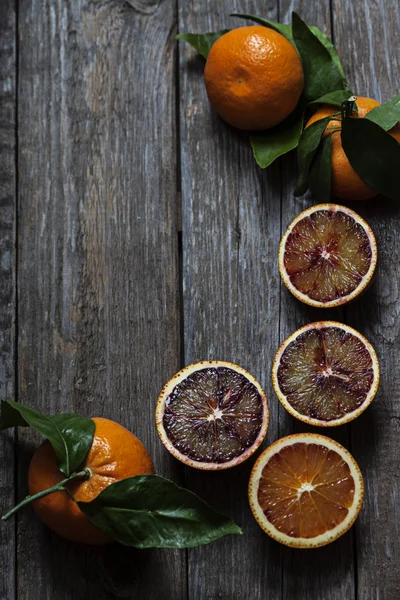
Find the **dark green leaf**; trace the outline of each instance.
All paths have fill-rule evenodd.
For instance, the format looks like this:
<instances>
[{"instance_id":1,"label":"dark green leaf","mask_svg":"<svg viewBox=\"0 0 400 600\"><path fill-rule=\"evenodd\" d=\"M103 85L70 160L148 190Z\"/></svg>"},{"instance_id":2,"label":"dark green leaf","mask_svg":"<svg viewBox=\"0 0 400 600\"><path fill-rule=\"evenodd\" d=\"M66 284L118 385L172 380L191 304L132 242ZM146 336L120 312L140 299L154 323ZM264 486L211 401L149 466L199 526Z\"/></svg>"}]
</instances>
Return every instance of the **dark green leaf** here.
<instances>
[{"instance_id":1,"label":"dark green leaf","mask_svg":"<svg viewBox=\"0 0 400 600\"><path fill-rule=\"evenodd\" d=\"M341 107L342 103L350 98L352 94L346 90L335 90L337 91L330 92L315 100L309 103L309 106L320 104L329 104L335 106Z\"/></svg>"},{"instance_id":2,"label":"dark green leaf","mask_svg":"<svg viewBox=\"0 0 400 600\"><path fill-rule=\"evenodd\" d=\"M332 162L331 161L331 138L332 134L330 134L324 138L317 152L311 167L309 179L310 189L316 197L319 202L329 202L331 198Z\"/></svg>"},{"instance_id":3,"label":"dark green leaf","mask_svg":"<svg viewBox=\"0 0 400 600\"><path fill-rule=\"evenodd\" d=\"M237 17L253 21L259 24L273 29L287 38L293 44L292 29L291 25L286 24L282 24L265 19L254 15L246 14L241 14L233 13L229 16Z\"/></svg>"},{"instance_id":4,"label":"dark green leaf","mask_svg":"<svg viewBox=\"0 0 400 600\"><path fill-rule=\"evenodd\" d=\"M185 33L176 35L175 39L186 41L188 43L197 50L197 52L206 59L212 46L217 39L229 31L228 29L227 29L212 33L198 34Z\"/></svg>"},{"instance_id":5,"label":"dark green leaf","mask_svg":"<svg viewBox=\"0 0 400 600\"><path fill-rule=\"evenodd\" d=\"M353 95L348 86L343 67L336 49L325 33L321 31L318 27L310 25L309 27L312 32L324 46L328 51L330 55L332 60L336 66L343 82L341 87L349 92L349 96Z\"/></svg>"},{"instance_id":6,"label":"dark green leaf","mask_svg":"<svg viewBox=\"0 0 400 600\"><path fill-rule=\"evenodd\" d=\"M400 188L398 182L398 175L400 163L400 144L388 133L375 123L365 118L361 119L348 118L343 120L341 136L342 145L351 165L363 181L378 193L385 195L396 200L400 199Z\"/></svg>"},{"instance_id":7,"label":"dark green leaf","mask_svg":"<svg viewBox=\"0 0 400 600\"><path fill-rule=\"evenodd\" d=\"M301 102L293 113L284 121L275 127L258 134L251 135L250 139L255 159L258 165L262 168L266 168L275 160L280 156L287 153L297 147L301 134L303 125L304 107Z\"/></svg>"},{"instance_id":8,"label":"dark green leaf","mask_svg":"<svg viewBox=\"0 0 400 600\"><path fill-rule=\"evenodd\" d=\"M314 100L330 92L343 89L344 85L342 71L338 68L336 60L333 59L328 49L318 38L296 13L292 13L292 30L294 40L300 54L302 60L305 80L304 89L304 94L309 102Z\"/></svg>"},{"instance_id":9,"label":"dark green leaf","mask_svg":"<svg viewBox=\"0 0 400 600\"><path fill-rule=\"evenodd\" d=\"M50 417L63 436L66 449L65 459L58 455L58 465L61 471L67 475L76 471L83 463L92 445L95 429L95 424L92 419L72 413L61 413ZM69 461L69 474L62 467Z\"/></svg>"},{"instance_id":10,"label":"dark green leaf","mask_svg":"<svg viewBox=\"0 0 400 600\"><path fill-rule=\"evenodd\" d=\"M294 194L296 196L301 196L306 192L309 186L309 173L311 165L321 142L321 139L324 131L332 117L328 117L316 121L304 130L300 138L297 154L298 160L299 177Z\"/></svg>"},{"instance_id":11,"label":"dark green leaf","mask_svg":"<svg viewBox=\"0 0 400 600\"><path fill-rule=\"evenodd\" d=\"M155 475L144 475L128 478L112 484L105 489L90 503L78 502L80 508L94 524L122 544L139 548L161 547L180 548L192 547L209 543L225 535L242 533L241 529L230 519L213 509L193 493L180 487L171 481Z\"/></svg>"},{"instance_id":12,"label":"dark green leaf","mask_svg":"<svg viewBox=\"0 0 400 600\"><path fill-rule=\"evenodd\" d=\"M399 94L393 98L370 111L365 117L367 119L375 123L379 126L386 131L391 129L399 122L400 118L400 94Z\"/></svg>"},{"instance_id":13,"label":"dark green leaf","mask_svg":"<svg viewBox=\"0 0 400 600\"><path fill-rule=\"evenodd\" d=\"M92 444L95 428L95 424L91 419L70 413L59 414L54 416L44 415L33 409L11 401L3 401L1 406L0 429L5 429L16 426L30 426L47 438L55 450L58 466L61 472L68 476L76 470L83 463Z\"/></svg>"}]
</instances>

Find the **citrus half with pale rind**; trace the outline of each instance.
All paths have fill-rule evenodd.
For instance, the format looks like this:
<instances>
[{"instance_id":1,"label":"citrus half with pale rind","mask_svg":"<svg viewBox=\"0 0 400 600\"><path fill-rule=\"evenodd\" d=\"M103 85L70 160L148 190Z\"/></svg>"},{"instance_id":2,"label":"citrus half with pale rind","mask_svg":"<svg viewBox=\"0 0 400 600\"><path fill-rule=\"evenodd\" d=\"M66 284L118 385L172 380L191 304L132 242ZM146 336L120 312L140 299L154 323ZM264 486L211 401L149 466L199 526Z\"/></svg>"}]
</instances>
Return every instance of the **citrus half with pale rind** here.
<instances>
[{"instance_id":1,"label":"citrus half with pale rind","mask_svg":"<svg viewBox=\"0 0 400 600\"><path fill-rule=\"evenodd\" d=\"M280 401L289 413L300 420L311 425L324 426L334 426L343 424L359 416L371 403L378 389L380 374L379 363L375 350L365 337L352 328L344 324L332 321L322 321L307 325L297 330L282 343L275 357L272 372L272 380L275 391Z\"/></svg>"},{"instance_id":2,"label":"citrus half with pale rind","mask_svg":"<svg viewBox=\"0 0 400 600\"><path fill-rule=\"evenodd\" d=\"M304 211L294 219L283 236L280 244L278 261L280 274L287 288L299 300L314 307L327 308L343 305L353 300L363 292L372 280L377 264L377 246L375 237L369 225L356 213L346 207L334 204L319 204Z\"/></svg>"},{"instance_id":3,"label":"citrus half with pale rind","mask_svg":"<svg viewBox=\"0 0 400 600\"><path fill-rule=\"evenodd\" d=\"M240 366L228 362L212 360L189 365L175 375L163 388L158 399L156 409L156 425L159 436L166 449L176 458L185 464L198 469L209 470L221 470L240 464L254 453L266 435L269 419L269 411L265 393L253 376Z\"/></svg>"},{"instance_id":4,"label":"citrus half with pale rind","mask_svg":"<svg viewBox=\"0 0 400 600\"><path fill-rule=\"evenodd\" d=\"M304 433L287 436L279 440L267 448L256 461L251 473L249 485L249 495L250 507L257 522L267 534L280 543L296 548L314 548L331 543L346 532L351 527L358 515L362 504L364 493L363 479L357 463L348 451L337 442L324 436Z\"/></svg>"}]
</instances>

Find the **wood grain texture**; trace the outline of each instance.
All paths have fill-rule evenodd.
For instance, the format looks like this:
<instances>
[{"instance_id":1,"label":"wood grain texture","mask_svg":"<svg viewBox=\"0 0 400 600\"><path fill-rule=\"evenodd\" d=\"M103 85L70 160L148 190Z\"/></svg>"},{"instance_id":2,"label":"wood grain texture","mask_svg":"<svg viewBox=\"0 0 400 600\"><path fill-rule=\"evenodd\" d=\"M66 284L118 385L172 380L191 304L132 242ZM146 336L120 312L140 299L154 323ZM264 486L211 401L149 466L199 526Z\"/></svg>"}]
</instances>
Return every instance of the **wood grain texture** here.
<instances>
[{"instance_id":1,"label":"wood grain texture","mask_svg":"<svg viewBox=\"0 0 400 600\"><path fill-rule=\"evenodd\" d=\"M19 12L20 45L19 134L20 193L19 198L19 401L50 412L64 410L112 418L134 431L150 450L158 472L179 481L181 470L169 457L158 440L153 419L156 398L167 377L179 367L180 343L177 216L176 203L175 60L173 39L176 17L174 2L98 0L21 0ZM18 599L132 598L147 599L184 598L186 593L186 560L185 551L134 551L115 545L104 548L87 548L65 542L51 533L27 510L18 518ZM26 492L27 464L36 435L25 433L19 446L20 497Z\"/></svg>"},{"instance_id":2,"label":"wood grain texture","mask_svg":"<svg viewBox=\"0 0 400 600\"><path fill-rule=\"evenodd\" d=\"M366 218L376 234L379 252L379 261L374 285L357 304L350 305L346 312L348 323L361 331L374 345L381 362L381 382L379 391L372 405L352 426L352 451L359 463L365 479L366 494L363 508L355 527L357 562L357 591L359 600L393 600L400 597L400 570L399 449L400 398L399 393L400 293L398 288L400 256L398 234L400 226L400 211L397 203L381 198L376 198L364 203L353 203L353 208ZM356 94L369 96L384 101L398 93L400 88L400 4L395 0L365 3L358 0L352 3L334 0L335 42L342 57L347 75ZM354 25L349 36L349 22Z\"/></svg>"},{"instance_id":3,"label":"wood grain texture","mask_svg":"<svg viewBox=\"0 0 400 600\"><path fill-rule=\"evenodd\" d=\"M16 191L16 9L14 0L7 0L2 3L0 25L0 400L15 399L15 299L16 295L15 280ZM5 513L15 500L15 465L14 435L12 431L0 432L0 516ZM8 527L0 526L0 598L10 600L15 599L15 528L13 524Z\"/></svg>"},{"instance_id":4,"label":"wood grain texture","mask_svg":"<svg viewBox=\"0 0 400 600\"><path fill-rule=\"evenodd\" d=\"M211 109L207 100L202 74L203 64L186 45L180 43L180 93L182 177L182 200L185 363L211 358L236 362L249 370L265 388L270 401L271 417L268 438L269 443L278 437L278 403L272 393L270 375L273 355L278 345L279 277L276 264L280 229L280 175L276 167L264 173L256 166L246 135L237 132L221 121ZM267 597L273 599L281 597L281 566L282 548L264 534L253 519L248 505L247 490L249 476L254 458L239 467L220 473L203 473L187 470L187 484L216 507L233 517L244 528L244 535L227 537L210 546L189 550L189 600L250 600ZM225 0L221 2L181 2L179 31L203 32L249 24L238 19L228 18L231 12L261 14L276 21L277 11L276 2L264 3L261 11L259 2Z\"/></svg>"},{"instance_id":5,"label":"wood grain texture","mask_svg":"<svg viewBox=\"0 0 400 600\"><path fill-rule=\"evenodd\" d=\"M353 533L349 532L333 544L311 553L285 548L283 558L283 598L315 600L338 600L355 598ZM281 299L280 342L300 327L308 323L320 320L328 319L344 321L344 311L340 309L316 309L301 303L282 285ZM303 210L316 203L312 197L294 198L293 193L297 173L295 155L281 159L282 173L282 234L294 218ZM289 1L280 0L280 21L291 22L291 12L296 11L306 23L316 25L331 38L331 19L329 2L306 2L302 0ZM319 428L309 428L290 416L282 407L280 411L280 437L294 432L313 431L335 439L349 449L349 427L330 428L324 432ZM352 28L349 21L347 27Z\"/></svg>"},{"instance_id":6,"label":"wood grain texture","mask_svg":"<svg viewBox=\"0 0 400 600\"><path fill-rule=\"evenodd\" d=\"M87 548L61 540L39 523L29 508L18 517L16 547L14 521L0 527L0 599L62 600L135 598L139 600L397 600L400 596L400 562L398 438L400 429L399 368L400 307L398 238L400 211L394 202L381 199L350 205L367 219L377 235L380 256L376 282L361 299L344 310L317 311L296 301L281 283L277 268L278 243L285 228L314 199L293 197L296 169L294 156L284 158L263 173L255 164L246 137L224 124L209 108L202 77L203 64L186 44L179 42L179 73L176 68L175 30L201 32L247 24L228 16L230 12L247 12L288 23L292 10L333 36L351 85L357 93L385 100L399 92L400 7L398 0L307 2L300 0L222 0L177 0L154 0L19 0L18 147L19 188L18 255L18 400L47 411L68 410L113 418L134 431L150 449L158 472L183 483L240 523L245 535L226 537L211 545L187 551L133 551L114 544L104 548ZM353 425L325 431L352 451L365 476L366 499L355 528L331 546L307 553L283 548L263 534L251 516L247 500L247 483L253 460L233 470L215 474L184 470L165 452L155 433L153 411L159 388L182 364L211 357L231 360L247 368L266 389L272 417L266 443L305 428L286 413L271 389L270 370L278 344L298 327L321 318L343 320L367 335L381 357L382 377L380 391L370 408ZM14 395L15 229L16 0L3 0L0 31L0 399ZM39 437L21 430L18 448L18 487L14 481L14 445L12 433L0 434L0 490L0 510L25 495L28 462ZM182 208L183 333L180 329L178 236Z\"/></svg>"}]
</instances>

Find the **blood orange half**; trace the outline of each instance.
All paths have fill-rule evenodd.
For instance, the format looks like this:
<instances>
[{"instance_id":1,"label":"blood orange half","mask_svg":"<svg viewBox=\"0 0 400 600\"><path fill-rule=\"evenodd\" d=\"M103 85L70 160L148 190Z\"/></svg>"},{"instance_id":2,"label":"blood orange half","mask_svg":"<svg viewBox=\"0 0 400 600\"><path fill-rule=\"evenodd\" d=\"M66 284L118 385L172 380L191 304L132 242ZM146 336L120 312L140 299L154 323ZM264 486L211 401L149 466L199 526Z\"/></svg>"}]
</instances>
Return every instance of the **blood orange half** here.
<instances>
[{"instance_id":1,"label":"blood orange half","mask_svg":"<svg viewBox=\"0 0 400 600\"><path fill-rule=\"evenodd\" d=\"M185 464L199 469L210 470L219 470L229 468L241 463L254 453L266 435L269 419L269 412L265 394L259 383L245 370L237 365L222 361L203 361L186 367L175 375L164 387L159 396L156 408L156 425L161 441L170 453Z\"/></svg>"},{"instance_id":2,"label":"blood orange half","mask_svg":"<svg viewBox=\"0 0 400 600\"><path fill-rule=\"evenodd\" d=\"M340 425L354 419L369 406L375 396L379 383L380 372L378 359L374 349L364 336L347 325L331 321L322 321L307 325L295 332L282 343L274 359L272 374L273 385L276 393L283 406L295 417L311 425L324 426Z\"/></svg>"},{"instance_id":3,"label":"blood orange half","mask_svg":"<svg viewBox=\"0 0 400 600\"><path fill-rule=\"evenodd\" d=\"M356 298L369 284L374 274L377 262L377 249L375 237L369 225L355 212L345 207L333 204L321 204L310 208L301 213L291 224L281 240L279 251L279 269L283 280L288 289L301 301L312 306L327 308L342 305Z\"/></svg>"},{"instance_id":4,"label":"blood orange half","mask_svg":"<svg viewBox=\"0 0 400 600\"><path fill-rule=\"evenodd\" d=\"M281 543L292 547L303 548L314 548L328 544L342 535L351 527L358 515L362 504L364 492L363 478L355 460L345 448L333 440L317 434L297 434L282 438L267 448L256 461L250 477L249 488L249 498L251 510L260 527L270 536Z\"/></svg>"}]
</instances>

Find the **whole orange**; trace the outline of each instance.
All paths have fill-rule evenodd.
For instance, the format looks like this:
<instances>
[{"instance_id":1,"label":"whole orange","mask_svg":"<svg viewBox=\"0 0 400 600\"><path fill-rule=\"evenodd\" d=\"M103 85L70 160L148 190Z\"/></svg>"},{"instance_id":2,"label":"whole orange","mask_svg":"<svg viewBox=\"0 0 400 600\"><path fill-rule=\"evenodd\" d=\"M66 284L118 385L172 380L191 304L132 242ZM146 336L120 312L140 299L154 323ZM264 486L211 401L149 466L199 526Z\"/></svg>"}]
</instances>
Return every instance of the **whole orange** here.
<instances>
[{"instance_id":1,"label":"whole orange","mask_svg":"<svg viewBox=\"0 0 400 600\"><path fill-rule=\"evenodd\" d=\"M102 418L93 418L96 427L92 446L81 469L88 467L93 475L87 480L73 480L67 484L69 490L77 500L88 502L95 498L102 490L112 483L131 476L154 473L153 463L148 452L142 443L128 430L114 421ZM34 502L33 506L40 519L51 529L60 535L72 541L98 545L112 541L108 535L94 526L65 491L53 493ZM57 467L54 449L46 440L35 452L30 463L28 482L30 496L40 492L60 482L64 477Z\"/></svg>"},{"instance_id":2,"label":"whole orange","mask_svg":"<svg viewBox=\"0 0 400 600\"><path fill-rule=\"evenodd\" d=\"M370 198L376 195L376 192L365 183L361 179L352 167L343 149L340 135L340 131L332 133L331 142L332 178L332 194L337 197L349 200L362 200ZM363 118L367 113L381 104L377 100L365 97L357 97L358 118ZM329 105L322 105L308 121L306 127L319 120L340 111L340 108ZM324 137L329 134L329 130L337 127L339 130L341 126L341 121L332 119L329 123L322 137ZM388 132L400 142L400 125L398 124ZM354 110L353 117L357 118L357 114Z\"/></svg>"},{"instance_id":3,"label":"whole orange","mask_svg":"<svg viewBox=\"0 0 400 600\"><path fill-rule=\"evenodd\" d=\"M273 127L285 119L293 111L297 104L303 89L304 78L302 64L296 49L285 37L274 30L263 26L248 26L234 29L220 37L212 46L207 59L204 75L209 102L222 118L230 124L240 129L249 130L261 130Z\"/></svg>"}]
</instances>

